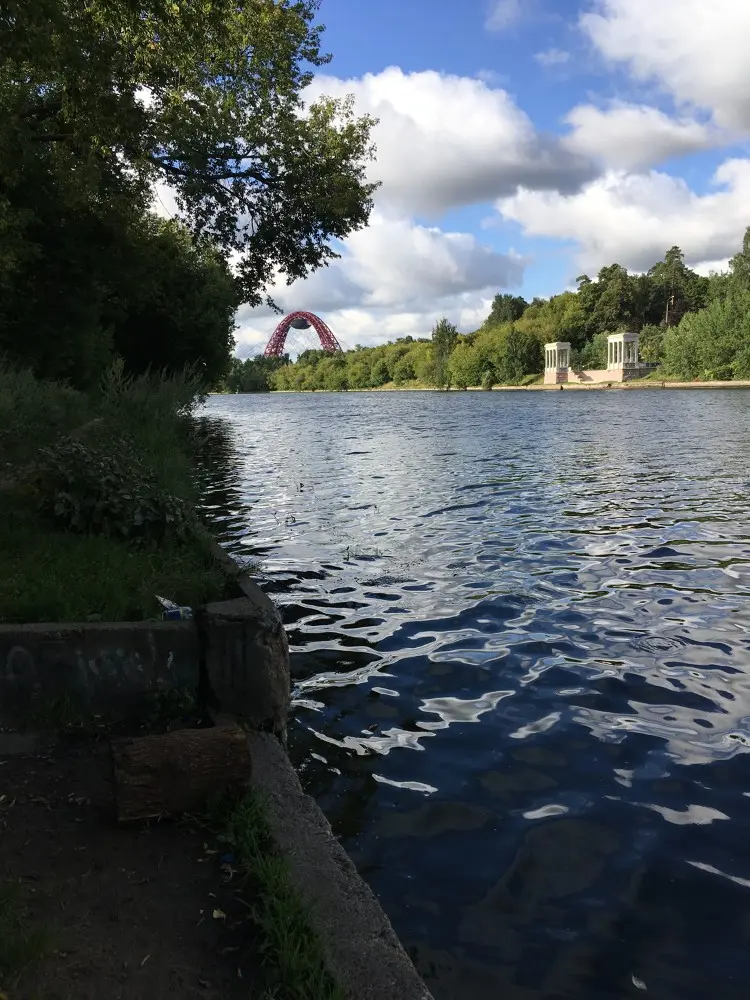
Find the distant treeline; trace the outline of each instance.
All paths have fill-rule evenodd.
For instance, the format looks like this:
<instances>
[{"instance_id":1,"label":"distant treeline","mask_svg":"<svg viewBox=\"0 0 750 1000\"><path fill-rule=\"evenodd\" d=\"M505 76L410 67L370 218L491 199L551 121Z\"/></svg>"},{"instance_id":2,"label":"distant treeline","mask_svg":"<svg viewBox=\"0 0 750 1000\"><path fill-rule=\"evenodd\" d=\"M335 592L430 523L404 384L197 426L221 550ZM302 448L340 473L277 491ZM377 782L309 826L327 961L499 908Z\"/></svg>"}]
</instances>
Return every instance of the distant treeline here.
<instances>
[{"instance_id":1,"label":"distant treeline","mask_svg":"<svg viewBox=\"0 0 750 1000\"><path fill-rule=\"evenodd\" d=\"M601 269L594 280L583 274L577 280L577 290L529 302L518 296L496 294L489 316L476 332L462 334L444 318L437 323L430 339L403 338L391 343L330 356L319 350L306 351L292 364L288 358L235 360L225 384L228 391L299 390L342 390L414 385L464 388L468 386L518 385L533 381L543 372L543 344L564 340L572 343L572 366L577 369L606 368L606 336L622 330L639 330L641 359L659 366L659 374L676 380L750 378L750 226L745 234L742 250L730 262L729 271L702 277L685 265L683 252L675 245L644 274L631 274L618 263Z\"/></svg>"}]
</instances>

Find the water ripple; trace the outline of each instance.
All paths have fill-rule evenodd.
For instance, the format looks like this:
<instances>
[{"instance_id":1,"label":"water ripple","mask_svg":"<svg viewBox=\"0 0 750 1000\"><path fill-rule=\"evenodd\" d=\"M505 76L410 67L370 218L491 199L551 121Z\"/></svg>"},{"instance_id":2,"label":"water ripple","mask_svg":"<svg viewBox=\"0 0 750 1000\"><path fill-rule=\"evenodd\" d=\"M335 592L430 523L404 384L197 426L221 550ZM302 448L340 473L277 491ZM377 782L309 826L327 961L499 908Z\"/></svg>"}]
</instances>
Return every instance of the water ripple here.
<instances>
[{"instance_id":1,"label":"water ripple","mask_svg":"<svg viewBox=\"0 0 750 1000\"><path fill-rule=\"evenodd\" d=\"M230 551L258 567L258 580L281 606L290 639L294 682L291 750L303 779L377 893L438 1000L507 996L518 1000L626 998L643 989L660 1000L744 999L750 968L750 858L746 845L750 811L750 514L749 493L750 393L713 391L696 393L491 394L324 394L210 398L198 478L206 514Z\"/></svg>"}]
</instances>

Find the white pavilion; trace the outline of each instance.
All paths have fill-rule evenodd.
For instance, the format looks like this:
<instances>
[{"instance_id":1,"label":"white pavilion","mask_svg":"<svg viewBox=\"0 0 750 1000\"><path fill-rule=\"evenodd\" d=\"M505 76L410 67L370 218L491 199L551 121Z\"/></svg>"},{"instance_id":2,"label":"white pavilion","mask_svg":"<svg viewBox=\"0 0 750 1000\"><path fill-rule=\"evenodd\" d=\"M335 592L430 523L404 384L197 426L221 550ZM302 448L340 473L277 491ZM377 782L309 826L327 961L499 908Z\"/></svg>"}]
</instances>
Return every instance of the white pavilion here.
<instances>
[{"instance_id":1,"label":"white pavilion","mask_svg":"<svg viewBox=\"0 0 750 1000\"><path fill-rule=\"evenodd\" d=\"M620 382L642 377L645 372L645 366L639 361L639 334L635 332L618 332L607 337L607 365L606 369L590 370L574 370L570 365L571 347L570 342L553 342L545 344L545 361L544 384L574 384Z\"/></svg>"}]
</instances>

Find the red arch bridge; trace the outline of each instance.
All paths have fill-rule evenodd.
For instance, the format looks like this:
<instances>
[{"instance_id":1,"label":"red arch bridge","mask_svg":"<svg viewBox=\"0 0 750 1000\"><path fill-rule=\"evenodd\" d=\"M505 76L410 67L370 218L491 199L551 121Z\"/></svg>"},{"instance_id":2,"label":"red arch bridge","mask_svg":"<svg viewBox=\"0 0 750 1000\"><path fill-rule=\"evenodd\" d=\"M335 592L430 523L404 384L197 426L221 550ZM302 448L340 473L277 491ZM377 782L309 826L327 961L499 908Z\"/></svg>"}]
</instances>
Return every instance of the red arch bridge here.
<instances>
[{"instance_id":1,"label":"red arch bridge","mask_svg":"<svg viewBox=\"0 0 750 1000\"><path fill-rule=\"evenodd\" d=\"M269 357L280 357L284 354L287 337L290 329L301 330L306 330L312 327L318 336L322 350L330 354L341 352L343 348L325 322L315 314L304 311L296 311L285 316L277 326L268 342L263 355Z\"/></svg>"}]
</instances>

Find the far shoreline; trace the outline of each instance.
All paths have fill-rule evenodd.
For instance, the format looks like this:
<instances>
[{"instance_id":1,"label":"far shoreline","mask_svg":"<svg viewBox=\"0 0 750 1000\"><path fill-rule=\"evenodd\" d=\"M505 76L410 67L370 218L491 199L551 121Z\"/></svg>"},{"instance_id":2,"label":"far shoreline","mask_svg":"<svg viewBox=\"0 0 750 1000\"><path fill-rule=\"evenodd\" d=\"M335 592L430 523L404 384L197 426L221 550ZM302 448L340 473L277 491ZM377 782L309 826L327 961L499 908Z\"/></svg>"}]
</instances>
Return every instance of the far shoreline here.
<instances>
[{"instance_id":1,"label":"far shoreline","mask_svg":"<svg viewBox=\"0 0 750 1000\"><path fill-rule=\"evenodd\" d=\"M495 386L490 389L480 386L470 386L465 389L456 387L442 388L426 386L384 386L368 388L335 389L326 389L262 390L244 393L214 392L208 393L209 396L236 395L333 394L347 393L408 392L491 392L566 391L571 392L590 391L678 389L750 389L750 380L677 382L656 380L644 380L642 381L602 383L592 384L569 383L557 384L535 384L527 386Z\"/></svg>"}]
</instances>

